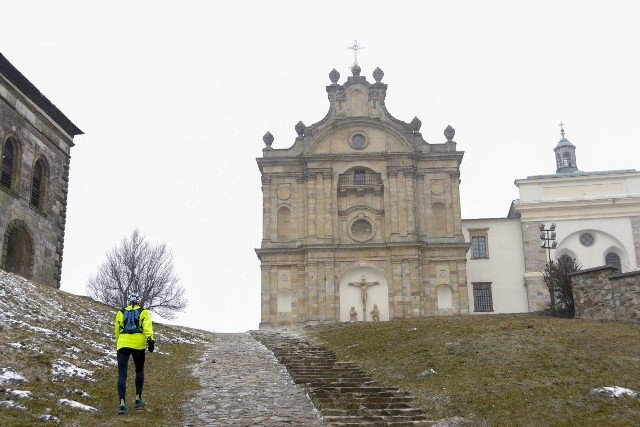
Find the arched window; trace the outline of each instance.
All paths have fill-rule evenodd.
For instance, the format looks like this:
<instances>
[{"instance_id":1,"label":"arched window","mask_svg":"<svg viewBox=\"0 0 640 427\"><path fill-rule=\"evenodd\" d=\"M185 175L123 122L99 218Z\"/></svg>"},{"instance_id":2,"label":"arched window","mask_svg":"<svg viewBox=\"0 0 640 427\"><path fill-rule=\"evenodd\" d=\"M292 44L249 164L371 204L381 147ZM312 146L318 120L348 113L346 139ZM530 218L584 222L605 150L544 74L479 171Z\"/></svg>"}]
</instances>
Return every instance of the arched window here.
<instances>
[{"instance_id":1,"label":"arched window","mask_svg":"<svg viewBox=\"0 0 640 427\"><path fill-rule=\"evenodd\" d=\"M32 182L30 202L31 206L37 209L42 210L45 193L45 187L47 179L47 176L45 164L42 159L38 159L34 166L32 178Z\"/></svg>"},{"instance_id":2,"label":"arched window","mask_svg":"<svg viewBox=\"0 0 640 427\"><path fill-rule=\"evenodd\" d=\"M569 153L564 153L563 156L563 166L571 166L572 162L571 161L571 154Z\"/></svg>"},{"instance_id":3,"label":"arched window","mask_svg":"<svg viewBox=\"0 0 640 427\"><path fill-rule=\"evenodd\" d=\"M16 161L17 163L17 142L12 138L8 138L5 142L2 153L2 164L0 178L0 185L9 189L13 188L15 179L15 172L17 168Z\"/></svg>"},{"instance_id":4,"label":"arched window","mask_svg":"<svg viewBox=\"0 0 640 427\"><path fill-rule=\"evenodd\" d=\"M605 254L605 265L613 267L619 270L621 270L621 261L620 256L616 253L612 251L609 252Z\"/></svg>"}]
</instances>

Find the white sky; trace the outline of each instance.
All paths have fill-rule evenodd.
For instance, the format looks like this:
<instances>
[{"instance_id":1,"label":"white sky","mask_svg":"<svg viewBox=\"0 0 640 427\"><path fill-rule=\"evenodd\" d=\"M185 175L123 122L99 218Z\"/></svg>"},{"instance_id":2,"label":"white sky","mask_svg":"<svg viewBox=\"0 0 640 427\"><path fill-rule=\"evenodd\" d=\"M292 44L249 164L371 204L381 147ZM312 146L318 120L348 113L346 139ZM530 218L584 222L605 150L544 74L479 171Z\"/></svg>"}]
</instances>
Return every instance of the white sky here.
<instances>
[{"instance_id":1,"label":"white sky","mask_svg":"<svg viewBox=\"0 0 640 427\"><path fill-rule=\"evenodd\" d=\"M84 132L72 150L70 186L61 289L84 295L86 280L104 260L106 252L138 226L150 241L165 241L173 250L176 269L191 305L174 323L221 332L257 329L260 318L260 269L254 249L260 245L262 200L256 157L262 156L262 136L268 129L275 136L274 149L292 146L296 135L294 126L300 119L308 126L324 118L329 106L325 89L331 69L336 68L345 82L354 55L346 48L356 39L364 48L357 61L370 82L372 70L379 66L388 85L386 104L392 116L409 123L415 115L423 122L421 131L427 142L444 143L443 129L450 123L456 130L458 149L466 152L461 168L462 218L504 217L517 194L514 179L556 172L553 149L560 137L558 123L564 121L567 138L577 146L577 166L584 171L638 168L640 132L640 77L638 7L634 1L445 1L435 2L253 1L217 2L109 1L9 1L1 6L0 51Z\"/></svg>"}]
</instances>

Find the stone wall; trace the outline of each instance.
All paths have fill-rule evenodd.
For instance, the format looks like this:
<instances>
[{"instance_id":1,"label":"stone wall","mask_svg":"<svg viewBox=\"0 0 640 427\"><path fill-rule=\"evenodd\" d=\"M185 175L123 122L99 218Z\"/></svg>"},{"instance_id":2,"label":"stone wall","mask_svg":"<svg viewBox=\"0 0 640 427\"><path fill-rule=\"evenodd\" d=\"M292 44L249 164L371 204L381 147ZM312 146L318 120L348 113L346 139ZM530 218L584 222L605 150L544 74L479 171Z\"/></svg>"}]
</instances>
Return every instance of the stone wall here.
<instances>
[{"instance_id":1,"label":"stone wall","mask_svg":"<svg viewBox=\"0 0 640 427\"><path fill-rule=\"evenodd\" d=\"M640 324L640 271L620 274L614 267L605 266L581 271L571 275L575 307L576 318L582 318L598 320L607 320L626 321Z\"/></svg>"},{"instance_id":2,"label":"stone wall","mask_svg":"<svg viewBox=\"0 0 640 427\"><path fill-rule=\"evenodd\" d=\"M10 185L0 183L0 268L4 269L50 286L60 287L64 244L70 159L70 151L73 144L73 137L63 129L29 98L0 73L0 154L10 142L14 148L15 161L12 168ZM32 191L36 161L41 165L42 176L39 197L35 203ZM6 60L1 71L8 68Z\"/></svg>"}]
</instances>

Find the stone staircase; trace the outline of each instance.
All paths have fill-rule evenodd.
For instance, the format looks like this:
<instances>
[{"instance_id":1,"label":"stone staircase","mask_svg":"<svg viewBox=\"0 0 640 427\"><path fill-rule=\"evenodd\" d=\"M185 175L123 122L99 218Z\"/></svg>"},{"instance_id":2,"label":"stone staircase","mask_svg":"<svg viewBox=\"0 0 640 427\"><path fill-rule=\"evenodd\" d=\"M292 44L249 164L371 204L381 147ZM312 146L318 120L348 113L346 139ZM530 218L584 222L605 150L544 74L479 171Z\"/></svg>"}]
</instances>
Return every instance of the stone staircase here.
<instances>
[{"instance_id":1,"label":"stone staircase","mask_svg":"<svg viewBox=\"0 0 640 427\"><path fill-rule=\"evenodd\" d=\"M411 396L397 388L380 386L364 373L360 367L350 362L339 362L333 353L322 347L309 342L294 332L252 331L251 335L273 352L278 361L286 367L294 382L306 390L313 403L329 426L343 427L352 426L432 426L435 422L427 420L427 416L422 410L415 408Z\"/></svg>"}]
</instances>

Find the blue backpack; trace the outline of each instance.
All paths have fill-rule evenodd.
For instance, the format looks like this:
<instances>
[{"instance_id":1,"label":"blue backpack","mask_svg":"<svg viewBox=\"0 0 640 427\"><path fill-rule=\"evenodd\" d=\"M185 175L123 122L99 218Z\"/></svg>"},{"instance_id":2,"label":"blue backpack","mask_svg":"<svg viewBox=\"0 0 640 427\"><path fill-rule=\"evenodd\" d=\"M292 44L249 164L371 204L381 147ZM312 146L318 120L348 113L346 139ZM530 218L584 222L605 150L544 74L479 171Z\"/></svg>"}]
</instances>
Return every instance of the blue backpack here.
<instances>
[{"instance_id":1,"label":"blue backpack","mask_svg":"<svg viewBox=\"0 0 640 427\"><path fill-rule=\"evenodd\" d=\"M140 327L140 314L143 309L139 307L133 310L126 310L124 307L121 311L123 314L123 328L122 333L130 334L141 333L142 331Z\"/></svg>"}]
</instances>

